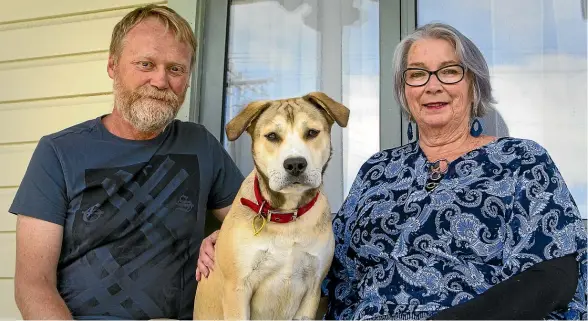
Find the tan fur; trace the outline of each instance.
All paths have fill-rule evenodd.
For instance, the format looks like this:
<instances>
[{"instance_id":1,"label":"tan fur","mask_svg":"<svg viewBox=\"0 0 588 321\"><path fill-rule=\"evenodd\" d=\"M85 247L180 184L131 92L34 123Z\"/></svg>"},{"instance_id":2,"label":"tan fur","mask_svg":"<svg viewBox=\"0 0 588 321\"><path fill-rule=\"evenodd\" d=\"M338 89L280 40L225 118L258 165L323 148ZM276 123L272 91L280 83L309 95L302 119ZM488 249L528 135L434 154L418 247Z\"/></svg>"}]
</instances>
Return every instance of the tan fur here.
<instances>
[{"instance_id":1,"label":"tan fur","mask_svg":"<svg viewBox=\"0 0 588 321\"><path fill-rule=\"evenodd\" d=\"M334 100L325 94L321 92L312 92L303 97L306 99L320 105L341 127L346 127L349 115L349 109Z\"/></svg>"},{"instance_id":2,"label":"tan fur","mask_svg":"<svg viewBox=\"0 0 588 321\"><path fill-rule=\"evenodd\" d=\"M252 147L255 169L246 177L221 228L215 248L215 267L208 277L201 280L198 286L195 299L194 319L314 319L320 299L320 286L330 266L334 250L334 239L331 222L331 211L327 199L322 191L322 176L329 160L331 151L330 132L333 122L346 126L350 110L322 93L312 93L303 97L272 101L252 102L226 126L228 138L235 141L246 129L252 138ZM295 221L284 224L269 222L256 237L253 232L252 221L256 213L239 202L242 197L255 201L253 182L255 175L259 177L262 194L272 207L288 211L307 203L320 190L320 195L313 208ZM308 166L305 173L292 179L279 170L282 161L292 156L307 158ZM316 137L308 138L309 129L320 131ZM271 141L266 137L270 133L275 133L279 140Z\"/></svg>"}]
</instances>

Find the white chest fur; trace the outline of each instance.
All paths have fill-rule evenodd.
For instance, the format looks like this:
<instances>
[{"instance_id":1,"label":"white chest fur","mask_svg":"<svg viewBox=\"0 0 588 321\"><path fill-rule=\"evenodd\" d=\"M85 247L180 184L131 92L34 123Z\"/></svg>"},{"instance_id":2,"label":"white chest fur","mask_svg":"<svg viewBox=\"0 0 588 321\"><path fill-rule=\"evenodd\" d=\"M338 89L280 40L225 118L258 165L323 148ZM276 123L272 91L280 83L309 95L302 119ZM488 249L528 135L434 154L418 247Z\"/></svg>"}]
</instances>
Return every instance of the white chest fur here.
<instances>
[{"instance_id":1,"label":"white chest fur","mask_svg":"<svg viewBox=\"0 0 588 321\"><path fill-rule=\"evenodd\" d=\"M307 234L296 235L295 230L291 229L287 234L278 233L271 237L268 243L268 238L260 238L258 242L248 242L247 248L240 252L239 260L243 267L242 271L249 271L248 275L244 276L252 291L251 308L251 319L291 319L299 309L300 303L307 295L311 295L320 285L324 272L330 263L333 249L333 239L329 237L309 238ZM268 298L273 302L267 302Z\"/></svg>"}]
</instances>

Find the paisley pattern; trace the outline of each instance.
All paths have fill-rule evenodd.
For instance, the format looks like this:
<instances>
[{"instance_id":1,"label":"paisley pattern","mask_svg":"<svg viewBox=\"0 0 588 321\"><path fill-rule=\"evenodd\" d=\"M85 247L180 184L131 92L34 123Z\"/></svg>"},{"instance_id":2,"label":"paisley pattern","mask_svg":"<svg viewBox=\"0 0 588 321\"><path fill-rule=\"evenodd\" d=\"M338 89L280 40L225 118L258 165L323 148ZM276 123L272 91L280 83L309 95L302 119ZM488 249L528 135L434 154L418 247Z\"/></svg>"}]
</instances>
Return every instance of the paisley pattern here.
<instances>
[{"instance_id":1,"label":"paisley pattern","mask_svg":"<svg viewBox=\"0 0 588 321\"><path fill-rule=\"evenodd\" d=\"M555 319L586 319L586 230L575 203L561 175L546 150L533 141L504 137L466 154L450 163L447 172L437 188L427 193L424 188L427 178L427 161L417 142L375 154L362 166L342 207L332 220L337 244L331 269L323 285L323 290L329 297L329 307L325 319L425 319L444 309L467 301L493 286L541 261L575 253L580 269L580 279L575 297L566 311L555 311L548 316Z\"/></svg>"}]
</instances>

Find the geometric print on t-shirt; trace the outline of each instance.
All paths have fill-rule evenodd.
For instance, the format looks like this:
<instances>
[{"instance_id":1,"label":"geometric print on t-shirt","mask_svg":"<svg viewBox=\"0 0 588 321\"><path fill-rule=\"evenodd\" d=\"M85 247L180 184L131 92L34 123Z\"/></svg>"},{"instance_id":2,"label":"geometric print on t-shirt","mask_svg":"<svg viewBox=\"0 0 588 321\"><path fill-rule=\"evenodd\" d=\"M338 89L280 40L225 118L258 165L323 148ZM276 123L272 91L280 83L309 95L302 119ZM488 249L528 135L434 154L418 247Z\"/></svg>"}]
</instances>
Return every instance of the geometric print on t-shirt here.
<instances>
[{"instance_id":1,"label":"geometric print on t-shirt","mask_svg":"<svg viewBox=\"0 0 588 321\"><path fill-rule=\"evenodd\" d=\"M154 156L149 162L116 168L89 169L85 171L86 188L83 193L72 202L74 214L67 217L65 228L69 239L64 239L60 261L59 286L60 292L74 315L109 315L109 311L118 316L136 319L178 315L181 309L192 308L183 298L182 291L185 282L186 264L188 257L195 254L192 237L197 223L198 200L200 180L198 158L194 155L171 154Z\"/></svg>"}]
</instances>

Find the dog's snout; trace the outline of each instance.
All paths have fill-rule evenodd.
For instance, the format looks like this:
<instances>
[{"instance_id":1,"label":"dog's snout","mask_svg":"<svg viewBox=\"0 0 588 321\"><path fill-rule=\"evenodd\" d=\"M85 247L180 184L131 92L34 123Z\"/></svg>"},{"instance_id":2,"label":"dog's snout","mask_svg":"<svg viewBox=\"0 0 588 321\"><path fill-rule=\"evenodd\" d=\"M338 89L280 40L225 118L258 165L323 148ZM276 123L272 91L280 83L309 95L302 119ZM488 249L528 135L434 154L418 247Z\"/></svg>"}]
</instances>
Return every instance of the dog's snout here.
<instances>
[{"instance_id":1,"label":"dog's snout","mask_svg":"<svg viewBox=\"0 0 588 321\"><path fill-rule=\"evenodd\" d=\"M290 174L294 176L298 176L305 170L307 166L307 162L305 158L301 157L292 157L294 158L289 158L284 161L283 165L286 171Z\"/></svg>"}]
</instances>

